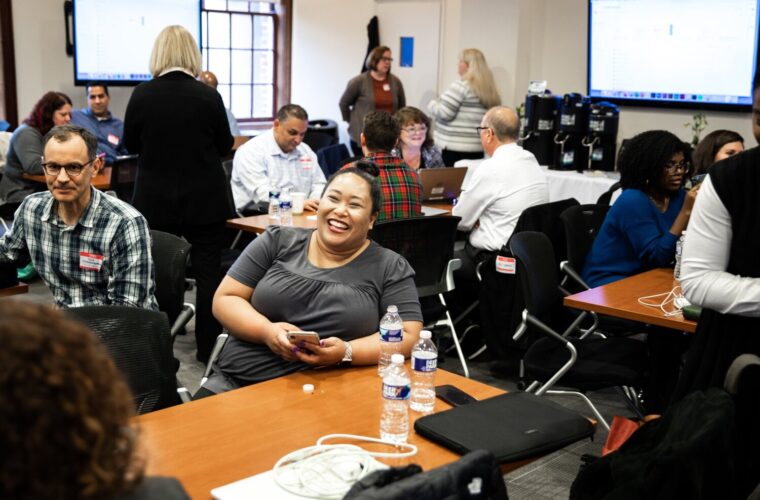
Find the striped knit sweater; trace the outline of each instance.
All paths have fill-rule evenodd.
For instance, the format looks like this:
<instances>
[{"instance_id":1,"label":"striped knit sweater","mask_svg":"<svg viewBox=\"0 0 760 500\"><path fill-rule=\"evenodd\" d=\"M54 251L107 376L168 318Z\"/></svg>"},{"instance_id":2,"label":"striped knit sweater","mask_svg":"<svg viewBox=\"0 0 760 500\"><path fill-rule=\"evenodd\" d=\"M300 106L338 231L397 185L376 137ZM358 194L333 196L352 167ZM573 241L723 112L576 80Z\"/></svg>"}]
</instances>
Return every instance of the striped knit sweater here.
<instances>
[{"instance_id":1,"label":"striped knit sweater","mask_svg":"<svg viewBox=\"0 0 760 500\"><path fill-rule=\"evenodd\" d=\"M436 145L441 148L461 152L478 152L483 150L476 128L480 126L483 117L487 110L481 104L477 96L464 80L458 80L451 85L449 89L436 100L431 101L428 106L428 111L435 120L434 140Z\"/></svg>"}]
</instances>

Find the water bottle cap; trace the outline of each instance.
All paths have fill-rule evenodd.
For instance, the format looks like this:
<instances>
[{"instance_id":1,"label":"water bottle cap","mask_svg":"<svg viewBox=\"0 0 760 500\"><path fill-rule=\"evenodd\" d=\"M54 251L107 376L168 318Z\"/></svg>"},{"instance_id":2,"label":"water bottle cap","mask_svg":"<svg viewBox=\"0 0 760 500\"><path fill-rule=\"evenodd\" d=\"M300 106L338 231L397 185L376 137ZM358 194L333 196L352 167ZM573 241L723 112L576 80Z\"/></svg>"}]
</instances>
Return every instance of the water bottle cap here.
<instances>
[{"instance_id":1,"label":"water bottle cap","mask_svg":"<svg viewBox=\"0 0 760 500\"><path fill-rule=\"evenodd\" d=\"M403 364L404 362L404 355L399 353L395 353L397 354L393 354L391 358L391 362L394 364Z\"/></svg>"},{"instance_id":2,"label":"water bottle cap","mask_svg":"<svg viewBox=\"0 0 760 500\"><path fill-rule=\"evenodd\" d=\"M389 305L387 308L387 312L394 313L396 313L398 310L396 305Z\"/></svg>"},{"instance_id":3,"label":"water bottle cap","mask_svg":"<svg viewBox=\"0 0 760 500\"><path fill-rule=\"evenodd\" d=\"M302 388L304 393L308 394L312 394L313 393L315 388L313 384L304 384Z\"/></svg>"},{"instance_id":4,"label":"water bottle cap","mask_svg":"<svg viewBox=\"0 0 760 500\"><path fill-rule=\"evenodd\" d=\"M432 338L432 334L431 331L427 330L422 330L420 333L420 339L430 339Z\"/></svg>"}]
</instances>

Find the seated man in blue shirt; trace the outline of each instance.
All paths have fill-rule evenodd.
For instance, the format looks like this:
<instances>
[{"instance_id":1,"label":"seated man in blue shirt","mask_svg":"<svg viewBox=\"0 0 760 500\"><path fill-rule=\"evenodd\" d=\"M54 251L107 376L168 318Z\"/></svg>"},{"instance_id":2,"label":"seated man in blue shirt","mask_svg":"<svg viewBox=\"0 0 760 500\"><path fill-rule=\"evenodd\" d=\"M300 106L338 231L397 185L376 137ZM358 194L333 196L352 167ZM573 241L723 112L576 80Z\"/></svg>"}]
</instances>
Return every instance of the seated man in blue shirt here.
<instances>
[{"instance_id":1,"label":"seated man in blue shirt","mask_svg":"<svg viewBox=\"0 0 760 500\"><path fill-rule=\"evenodd\" d=\"M32 194L25 198L15 215L13 226L0 240L0 262L23 262L31 260L39 274L51 291L57 307L75 307L89 305L123 305L158 310L154 295L155 273L151 252L151 238L147 222L143 216L130 205L91 187L91 180L103 166L103 159L97 155L97 142L95 137L83 128L72 125L53 127L44 138L42 163L49 191Z\"/></svg>"},{"instance_id":2,"label":"seated man in blue shirt","mask_svg":"<svg viewBox=\"0 0 760 500\"><path fill-rule=\"evenodd\" d=\"M97 82L90 82L87 86L88 107L72 111L71 123L89 130L97 139L99 153L105 154L105 162L108 166L113 163L117 156L129 154L122 143L123 133L123 121L114 117L108 109L110 101L108 87L104 84Z\"/></svg>"}]
</instances>

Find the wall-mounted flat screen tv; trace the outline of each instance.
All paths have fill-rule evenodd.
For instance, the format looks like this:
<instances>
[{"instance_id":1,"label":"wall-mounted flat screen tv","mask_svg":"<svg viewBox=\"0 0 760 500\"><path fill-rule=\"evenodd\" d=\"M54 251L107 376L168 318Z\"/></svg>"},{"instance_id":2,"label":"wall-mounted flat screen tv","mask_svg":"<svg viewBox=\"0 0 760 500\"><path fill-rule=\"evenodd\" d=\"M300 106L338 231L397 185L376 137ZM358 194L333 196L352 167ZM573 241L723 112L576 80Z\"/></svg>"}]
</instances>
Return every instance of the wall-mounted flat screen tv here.
<instances>
[{"instance_id":1,"label":"wall-mounted flat screen tv","mask_svg":"<svg viewBox=\"0 0 760 500\"><path fill-rule=\"evenodd\" d=\"M191 32L200 45L200 0L73 0L73 32L75 85L83 85L90 81L102 81L110 85L134 85L152 78L148 68L151 50L156 37L163 28L170 25L182 25Z\"/></svg>"},{"instance_id":2,"label":"wall-mounted flat screen tv","mask_svg":"<svg viewBox=\"0 0 760 500\"><path fill-rule=\"evenodd\" d=\"M607 100L620 105L746 111L751 109L753 75L758 66L759 0L589 0L588 45L588 94L594 101Z\"/></svg>"}]
</instances>

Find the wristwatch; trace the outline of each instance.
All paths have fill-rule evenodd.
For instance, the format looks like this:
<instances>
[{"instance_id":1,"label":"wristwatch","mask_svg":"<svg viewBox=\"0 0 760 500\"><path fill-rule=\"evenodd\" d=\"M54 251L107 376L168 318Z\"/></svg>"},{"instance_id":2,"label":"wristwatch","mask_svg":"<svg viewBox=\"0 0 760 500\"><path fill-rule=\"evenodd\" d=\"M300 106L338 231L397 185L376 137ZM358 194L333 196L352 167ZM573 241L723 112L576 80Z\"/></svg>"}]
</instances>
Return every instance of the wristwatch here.
<instances>
[{"instance_id":1,"label":"wristwatch","mask_svg":"<svg viewBox=\"0 0 760 500\"><path fill-rule=\"evenodd\" d=\"M346 365L351 364L353 358L352 357L352 347L350 343L351 342L344 341L345 349L344 355L341 361L340 362L341 365Z\"/></svg>"}]
</instances>

